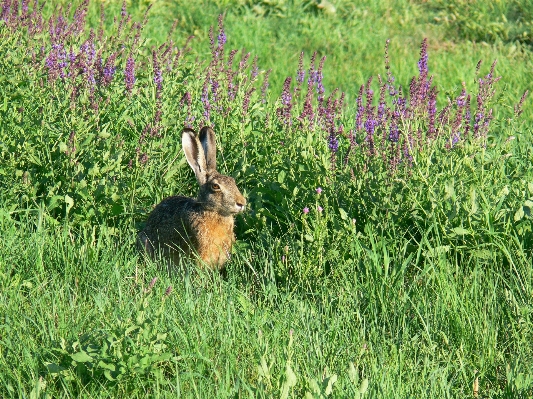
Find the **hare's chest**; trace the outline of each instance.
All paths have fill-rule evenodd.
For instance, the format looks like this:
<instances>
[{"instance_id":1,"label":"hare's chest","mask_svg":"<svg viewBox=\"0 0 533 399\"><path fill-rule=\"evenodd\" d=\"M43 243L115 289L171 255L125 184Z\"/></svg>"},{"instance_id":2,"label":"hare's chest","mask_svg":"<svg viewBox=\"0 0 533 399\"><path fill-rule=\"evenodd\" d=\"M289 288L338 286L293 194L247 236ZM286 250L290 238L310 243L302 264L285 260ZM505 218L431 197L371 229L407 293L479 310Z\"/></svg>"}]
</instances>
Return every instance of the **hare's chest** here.
<instances>
[{"instance_id":1,"label":"hare's chest","mask_svg":"<svg viewBox=\"0 0 533 399\"><path fill-rule=\"evenodd\" d=\"M198 254L202 260L208 264L220 267L228 260L234 240L233 225L233 218L221 218L221 220L208 221L204 221L197 226L197 247Z\"/></svg>"}]
</instances>

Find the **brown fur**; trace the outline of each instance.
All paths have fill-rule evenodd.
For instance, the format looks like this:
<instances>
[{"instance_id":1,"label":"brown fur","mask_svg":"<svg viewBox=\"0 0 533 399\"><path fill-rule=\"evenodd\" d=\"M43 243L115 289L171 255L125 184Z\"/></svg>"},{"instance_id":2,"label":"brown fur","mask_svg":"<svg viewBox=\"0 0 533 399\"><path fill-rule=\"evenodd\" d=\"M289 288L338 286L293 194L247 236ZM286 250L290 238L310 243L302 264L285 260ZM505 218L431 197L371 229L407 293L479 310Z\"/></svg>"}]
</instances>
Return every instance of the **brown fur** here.
<instances>
[{"instance_id":1,"label":"brown fur","mask_svg":"<svg viewBox=\"0 0 533 399\"><path fill-rule=\"evenodd\" d=\"M244 210L246 201L236 186L233 178L219 174L216 170L216 163L214 145L214 132L204 129L200 133L202 147L195 134L184 130L184 149L189 163L195 172L200 187L197 199L179 196L168 197L156 206L147 219L145 227L137 236L137 247L152 258L161 256L177 266L182 256L196 258L201 266L217 269L222 269L230 256L235 237L233 231L235 214Z\"/></svg>"}]
</instances>

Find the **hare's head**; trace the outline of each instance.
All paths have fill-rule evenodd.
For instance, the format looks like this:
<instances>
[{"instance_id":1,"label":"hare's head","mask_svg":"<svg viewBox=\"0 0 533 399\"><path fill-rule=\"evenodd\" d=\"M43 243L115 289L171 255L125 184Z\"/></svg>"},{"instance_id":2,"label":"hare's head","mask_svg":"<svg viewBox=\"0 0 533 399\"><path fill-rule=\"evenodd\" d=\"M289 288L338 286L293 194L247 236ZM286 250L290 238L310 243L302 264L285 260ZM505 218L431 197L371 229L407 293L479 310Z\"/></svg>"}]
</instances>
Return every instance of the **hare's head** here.
<instances>
[{"instance_id":1,"label":"hare's head","mask_svg":"<svg viewBox=\"0 0 533 399\"><path fill-rule=\"evenodd\" d=\"M203 127L200 131L199 138L192 129L185 128L182 134L182 145L188 162L195 174L197 180L200 187L197 200L201 203L204 209L216 212L223 216L231 216L244 210L246 204L246 200L237 187L234 178L218 173L216 169L216 150L215 133L210 127Z\"/></svg>"}]
</instances>

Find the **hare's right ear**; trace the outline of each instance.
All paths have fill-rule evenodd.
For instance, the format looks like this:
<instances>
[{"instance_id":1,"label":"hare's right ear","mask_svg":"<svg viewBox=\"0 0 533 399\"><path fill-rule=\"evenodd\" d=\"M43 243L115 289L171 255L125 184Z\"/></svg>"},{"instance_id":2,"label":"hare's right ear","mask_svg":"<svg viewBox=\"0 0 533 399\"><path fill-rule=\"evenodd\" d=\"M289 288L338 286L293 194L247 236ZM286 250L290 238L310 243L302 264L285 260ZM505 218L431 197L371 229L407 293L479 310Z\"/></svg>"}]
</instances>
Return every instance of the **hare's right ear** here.
<instances>
[{"instance_id":1,"label":"hare's right ear","mask_svg":"<svg viewBox=\"0 0 533 399\"><path fill-rule=\"evenodd\" d=\"M210 127L204 126L200 131L199 135L199 139L204 151L206 160L207 172L208 174L213 173L216 169L216 147L215 132Z\"/></svg>"},{"instance_id":2,"label":"hare's right ear","mask_svg":"<svg viewBox=\"0 0 533 399\"><path fill-rule=\"evenodd\" d=\"M182 133L182 146L189 164L193 170L198 181L199 185L203 185L207 180L207 170L206 159L203 148L202 148L198 139L193 129L185 128Z\"/></svg>"}]
</instances>

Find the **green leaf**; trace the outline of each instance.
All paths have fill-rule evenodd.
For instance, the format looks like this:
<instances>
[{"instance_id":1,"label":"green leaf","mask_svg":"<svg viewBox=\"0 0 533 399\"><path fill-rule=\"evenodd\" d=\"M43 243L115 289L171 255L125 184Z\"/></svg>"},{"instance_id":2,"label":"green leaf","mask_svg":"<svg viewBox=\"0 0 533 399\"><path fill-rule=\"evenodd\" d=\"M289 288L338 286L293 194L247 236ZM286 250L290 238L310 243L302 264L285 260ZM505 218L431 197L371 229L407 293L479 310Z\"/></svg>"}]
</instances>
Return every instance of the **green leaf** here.
<instances>
[{"instance_id":1,"label":"green leaf","mask_svg":"<svg viewBox=\"0 0 533 399\"><path fill-rule=\"evenodd\" d=\"M296 385L297 379L297 378L290 365L290 364L287 363L286 367L285 376L285 381L282 387L281 399L287 399L289 395L289 390Z\"/></svg>"},{"instance_id":2,"label":"green leaf","mask_svg":"<svg viewBox=\"0 0 533 399\"><path fill-rule=\"evenodd\" d=\"M349 366L347 372L350 380L353 384L357 384L359 379L359 375L353 363L354 362L349 362Z\"/></svg>"},{"instance_id":3,"label":"green leaf","mask_svg":"<svg viewBox=\"0 0 533 399\"><path fill-rule=\"evenodd\" d=\"M452 180L446 182L445 185L445 193L444 200L445 200L456 197L455 196L454 181L454 179L450 179Z\"/></svg>"},{"instance_id":4,"label":"green leaf","mask_svg":"<svg viewBox=\"0 0 533 399\"><path fill-rule=\"evenodd\" d=\"M457 235L466 235L471 234L473 233L469 230L462 227L455 227L457 228L453 228L452 231L454 233Z\"/></svg>"},{"instance_id":5,"label":"green leaf","mask_svg":"<svg viewBox=\"0 0 533 399\"><path fill-rule=\"evenodd\" d=\"M60 200L64 199L64 197L60 195L53 195L50 199L47 208L49 209L47 210L52 210L56 208L60 205Z\"/></svg>"},{"instance_id":6,"label":"green leaf","mask_svg":"<svg viewBox=\"0 0 533 399\"><path fill-rule=\"evenodd\" d=\"M309 385L309 387L312 392L307 392L306 394L306 398L313 398L316 396L314 395L320 396L321 390L320 392L320 387L316 379L309 379L308 383Z\"/></svg>"},{"instance_id":7,"label":"green leaf","mask_svg":"<svg viewBox=\"0 0 533 399\"><path fill-rule=\"evenodd\" d=\"M82 363L89 362L93 361L93 358L90 356L84 351L81 351L71 355L72 360L76 361L74 362Z\"/></svg>"},{"instance_id":8,"label":"green leaf","mask_svg":"<svg viewBox=\"0 0 533 399\"><path fill-rule=\"evenodd\" d=\"M65 195L64 199L66 204L66 212L67 216L70 210L74 205L74 200L69 195Z\"/></svg>"},{"instance_id":9,"label":"green leaf","mask_svg":"<svg viewBox=\"0 0 533 399\"><path fill-rule=\"evenodd\" d=\"M325 390L325 394L328 396L332 393L333 387L333 386L337 380L337 376L338 375L334 374L332 376L327 379L327 386Z\"/></svg>"},{"instance_id":10,"label":"green leaf","mask_svg":"<svg viewBox=\"0 0 533 399\"><path fill-rule=\"evenodd\" d=\"M514 216L514 221L517 222L524 218L525 214L523 207L521 206L516 212Z\"/></svg>"},{"instance_id":11,"label":"green leaf","mask_svg":"<svg viewBox=\"0 0 533 399\"><path fill-rule=\"evenodd\" d=\"M493 252L489 250L485 249L481 249L479 250L475 250L471 251L472 256L473 256L480 259L491 259L493 255Z\"/></svg>"},{"instance_id":12,"label":"green leaf","mask_svg":"<svg viewBox=\"0 0 533 399\"><path fill-rule=\"evenodd\" d=\"M348 219L348 215L347 213L343 208L339 208L339 210L340 216L342 220L346 220Z\"/></svg>"},{"instance_id":13,"label":"green leaf","mask_svg":"<svg viewBox=\"0 0 533 399\"><path fill-rule=\"evenodd\" d=\"M115 378L111 375L111 370L104 370L104 376L110 381L114 381L117 379Z\"/></svg>"},{"instance_id":14,"label":"green leaf","mask_svg":"<svg viewBox=\"0 0 533 399\"><path fill-rule=\"evenodd\" d=\"M286 172L283 170L278 173L278 175L277 180L279 184L282 184L284 181L286 176Z\"/></svg>"},{"instance_id":15,"label":"green leaf","mask_svg":"<svg viewBox=\"0 0 533 399\"><path fill-rule=\"evenodd\" d=\"M364 394L367 390L369 385L369 381L368 378L365 378L362 382L360 387L359 388L359 393Z\"/></svg>"},{"instance_id":16,"label":"green leaf","mask_svg":"<svg viewBox=\"0 0 533 399\"><path fill-rule=\"evenodd\" d=\"M264 356L261 356L260 363L257 367L258 374L262 377L264 377L268 380L270 380L271 376L270 373L270 369Z\"/></svg>"},{"instance_id":17,"label":"green leaf","mask_svg":"<svg viewBox=\"0 0 533 399\"><path fill-rule=\"evenodd\" d=\"M65 368L55 363L46 363L45 366L49 374L58 374L62 371L66 369Z\"/></svg>"},{"instance_id":18,"label":"green leaf","mask_svg":"<svg viewBox=\"0 0 533 399\"><path fill-rule=\"evenodd\" d=\"M424 251L424 256L431 258L438 257L443 254L447 253L450 249L451 248L448 244L443 246L439 246L432 248L430 248L426 251Z\"/></svg>"},{"instance_id":19,"label":"green leaf","mask_svg":"<svg viewBox=\"0 0 533 399\"><path fill-rule=\"evenodd\" d=\"M97 365L98 367L112 371L116 371L116 365L111 363L106 363L102 361L99 361L98 365Z\"/></svg>"}]
</instances>

